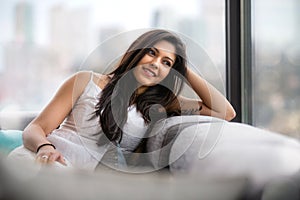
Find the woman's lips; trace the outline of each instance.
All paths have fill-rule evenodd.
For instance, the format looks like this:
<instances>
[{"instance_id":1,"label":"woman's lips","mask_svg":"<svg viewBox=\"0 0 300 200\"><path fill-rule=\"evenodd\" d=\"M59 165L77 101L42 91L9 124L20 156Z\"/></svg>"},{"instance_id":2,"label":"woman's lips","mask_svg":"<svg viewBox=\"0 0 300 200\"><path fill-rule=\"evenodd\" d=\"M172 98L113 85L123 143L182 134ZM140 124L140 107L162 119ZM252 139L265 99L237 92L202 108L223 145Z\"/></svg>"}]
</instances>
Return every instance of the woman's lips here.
<instances>
[{"instance_id":1,"label":"woman's lips","mask_svg":"<svg viewBox=\"0 0 300 200\"><path fill-rule=\"evenodd\" d=\"M142 67L142 68L146 75L152 77L156 77L157 76L153 71L148 68L144 67Z\"/></svg>"}]
</instances>

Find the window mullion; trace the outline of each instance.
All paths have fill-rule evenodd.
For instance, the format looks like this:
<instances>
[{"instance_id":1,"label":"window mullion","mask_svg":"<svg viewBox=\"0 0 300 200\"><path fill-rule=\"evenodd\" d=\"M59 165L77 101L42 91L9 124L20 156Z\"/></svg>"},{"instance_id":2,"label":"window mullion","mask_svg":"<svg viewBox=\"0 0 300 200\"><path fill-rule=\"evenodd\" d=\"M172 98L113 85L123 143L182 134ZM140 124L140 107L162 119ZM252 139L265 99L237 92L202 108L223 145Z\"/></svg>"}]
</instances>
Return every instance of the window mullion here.
<instances>
[{"instance_id":1,"label":"window mullion","mask_svg":"<svg viewBox=\"0 0 300 200\"><path fill-rule=\"evenodd\" d=\"M241 19L240 10L240 0L226 0L226 16L225 21L226 19L226 85L227 97L228 99L235 109L237 115L236 116L233 121L240 122L242 121L242 115L241 80L241 28L240 17Z\"/></svg>"},{"instance_id":2,"label":"window mullion","mask_svg":"<svg viewBox=\"0 0 300 200\"><path fill-rule=\"evenodd\" d=\"M241 94L242 100L241 98L242 106L241 104L242 110L242 122L246 123L251 124L253 123L252 118L252 97L253 99L252 90L252 50L251 23L251 1L247 0L241 0L241 79L242 77L241 84Z\"/></svg>"}]
</instances>

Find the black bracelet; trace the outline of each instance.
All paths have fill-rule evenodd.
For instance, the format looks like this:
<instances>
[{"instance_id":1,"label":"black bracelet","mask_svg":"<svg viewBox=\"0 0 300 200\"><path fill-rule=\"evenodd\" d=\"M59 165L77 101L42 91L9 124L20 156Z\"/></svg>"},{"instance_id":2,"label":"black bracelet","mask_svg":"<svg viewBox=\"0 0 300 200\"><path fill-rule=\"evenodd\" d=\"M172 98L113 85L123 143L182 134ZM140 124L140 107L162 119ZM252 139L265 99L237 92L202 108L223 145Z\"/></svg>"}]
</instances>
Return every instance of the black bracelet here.
<instances>
[{"instance_id":1,"label":"black bracelet","mask_svg":"<svg viewBox=\"0 0 300 200\"><path fill-rule=\"evenodd\" d=\"M41 148L45 146L52 146L55 150L56 148L53 144L49 143L45 143L39 146L38 147L36 152L37 154L40 149Z\"/></svg>"}]
</instances>

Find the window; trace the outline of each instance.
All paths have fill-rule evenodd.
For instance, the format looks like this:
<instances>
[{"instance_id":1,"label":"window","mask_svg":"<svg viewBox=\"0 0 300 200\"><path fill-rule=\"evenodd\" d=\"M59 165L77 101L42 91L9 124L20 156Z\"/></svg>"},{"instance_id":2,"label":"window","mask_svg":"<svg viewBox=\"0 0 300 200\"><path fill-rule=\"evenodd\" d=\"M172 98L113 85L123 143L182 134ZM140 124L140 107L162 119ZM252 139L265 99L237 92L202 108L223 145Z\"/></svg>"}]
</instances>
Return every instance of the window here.
<instances>
[{"instance_id":1,"label":"window","mask_svg":"<svg viewBox=\"0 0 300 200\"><path fill-rule=\"evenodd\" d=\"M226 0L226 49L227 93L229 99L236 109L237 113L236 121L251 124L255 126L288 135L296 138L300 137L299 116L300 92L300 73L299 68L300 44L297 39L297 35L300 30L298 26L300 19L297 8L300 6L299 1L295 0L282 1L278 0L255 0L251 1L243 0Z\"/></svg>"},{"instance_id":2,"label":"window","mask_svg":"<svg viewBox=\"0 0 300 200\"><path fill-rule=\"evenodd\" d=\"M300 44L298 36L300 32L299 24L300 20L300 15L299 11L300 1L296 0L288 0L284 1L278 0L252 0L252 21L253 67L253 71L252 75L253 79L253 125L268 129L298 138L300 138L300 48Z\"/></svg>"},{"instance_id":3,"label":"window","mask_svg":"<svg viewBox=\"0 0 300 200\"><path fill-rule=\"evenodd\" d=\"M223 0L189 0L176 2L169 0L162 1L158 0L133 1L113 0L107 2L92 0L69 1L63 0L25 1L17 0L13 1L5 0L1 3L0 27L5 31L0 34L0 82L1 86L0 101L0 127L6 129L22 129L35 114L43 108L53 95L63 80L73 73L81 69L86 69L83 63L87 64L91 54L99 44L105 43L111 36L137 29L152 27L159 27L173 30L185 36L191 44L192 48L188 51L194 68L224 93L225 73L225 6ZM111 47L106 53L115 50ZM101 61L105 61L104 53Z\"/></svg>"}]
</instances>

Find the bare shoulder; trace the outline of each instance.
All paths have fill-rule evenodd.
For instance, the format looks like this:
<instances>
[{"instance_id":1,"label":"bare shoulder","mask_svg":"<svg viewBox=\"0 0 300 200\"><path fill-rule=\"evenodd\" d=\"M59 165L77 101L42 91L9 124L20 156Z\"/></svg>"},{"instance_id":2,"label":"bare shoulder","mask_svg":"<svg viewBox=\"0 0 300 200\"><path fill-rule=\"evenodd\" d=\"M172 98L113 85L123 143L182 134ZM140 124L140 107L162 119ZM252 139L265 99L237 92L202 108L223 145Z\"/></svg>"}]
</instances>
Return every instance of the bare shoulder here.
<instances>
[{"instance_id":1,"label":"bare shoulder","mask_svg":"<svg viewBox=\"0 0 300 200\"><path fill-rule=\"evenodd\" d=\"M62 93L71 94L75 101L80 95L81 95L87 85L89 81L91 76L91 72L85 71L80 71L73 74L68 78L67 79L60 88L60 92ZM70 92L67 92L68 91Z\"/></svg>"},{"instance_id":2,"label":"bare shoulder","mask_svg":"<svg viewBox=\"0 0 300 200\"><path fill-rule=\"evenodd\" d=\"M75 73L74 73L72 77L81 81L88 82L90 80L91 74L94 72L86 71L79 71Z\"/></svg>"},{"instance_id":3,"label":"bare shoulder","mask_svg":"<svg viewBox=\"0 0 300 200\"><path fill-rule=\"evenodd\" d=\"M81 93L88 83L90 79L91 75L91 72L87 71L79 71L72 75L70 79L72 80L74 88L75 89L80 93Z\"/></svg>"}]
</instances>

